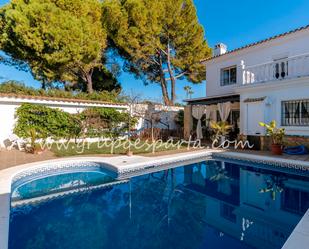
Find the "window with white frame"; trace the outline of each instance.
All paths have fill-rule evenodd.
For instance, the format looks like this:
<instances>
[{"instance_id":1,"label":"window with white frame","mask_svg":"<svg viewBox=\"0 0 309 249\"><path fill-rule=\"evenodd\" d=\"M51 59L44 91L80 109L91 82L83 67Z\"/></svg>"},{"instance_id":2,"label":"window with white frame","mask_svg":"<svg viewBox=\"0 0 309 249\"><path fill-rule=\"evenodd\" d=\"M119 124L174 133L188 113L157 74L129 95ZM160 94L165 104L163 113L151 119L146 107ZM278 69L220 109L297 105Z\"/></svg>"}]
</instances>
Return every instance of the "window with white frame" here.
<instances>
[{"instance_id":1,"label":"window with white frame","mask_svg":"<svg viewBox=\"0 0 309 249\"><path fill-rule=\"evenodd\" d=\"M281 105L282 107L282 126L309 126L309 99L304 100L283 101Z\"/></svg>"},{"instance_id":2,"label":"window with white frame","mask_svg":"<svg viewBox=\"0 0 309 249\"><path fill-rule=\"evenodd\" d=\"M281 204L281 208L284 210L295 213L299 214L303 214L308 210L309 206L309 192L307 192L300 190L286 187L282 193Z\"/></svg>"},{"instance_id":3,"label":"window with white frame","mask_svg":"<svg viewBox=\"0 0 309 249\"><path fill-rule=\"evenodd\" d=\"M221 78L220 82L221 86L232 85L232 84L236 84L237 73L236 66L231 66L233 67L229 67L221 69Z\"/></svg>"}]
</instances>

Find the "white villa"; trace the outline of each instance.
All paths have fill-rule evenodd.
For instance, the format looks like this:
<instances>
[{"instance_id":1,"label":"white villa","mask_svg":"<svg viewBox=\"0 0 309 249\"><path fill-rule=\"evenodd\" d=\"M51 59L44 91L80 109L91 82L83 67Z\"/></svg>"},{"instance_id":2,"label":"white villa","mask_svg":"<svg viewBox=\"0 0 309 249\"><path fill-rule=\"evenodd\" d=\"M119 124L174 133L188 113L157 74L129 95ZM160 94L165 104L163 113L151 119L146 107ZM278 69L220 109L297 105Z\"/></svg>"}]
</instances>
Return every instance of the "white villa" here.
<instances>
[{"instance_id":1,"label":"white villa","mask_svg":"<svg viewBox=\"0 0 309 249\"><path fill-rule=\"evenodd\" d=\"M239 132L254 139L264 135L264 129L257 123L276 120L278 124L286 129L286 134L293 136L309 136L309 25L273 37L229 51L227 50L227 46L221 43L215 46L213 57L203 60L207 70L206 97L186 100L188 104L185 116L185 136L188 136L192 129L192 113L196 117L196 108L203 106L206 110L206 118L216 120L228 120L236 127Z\"/></svg>"}]
</instances>

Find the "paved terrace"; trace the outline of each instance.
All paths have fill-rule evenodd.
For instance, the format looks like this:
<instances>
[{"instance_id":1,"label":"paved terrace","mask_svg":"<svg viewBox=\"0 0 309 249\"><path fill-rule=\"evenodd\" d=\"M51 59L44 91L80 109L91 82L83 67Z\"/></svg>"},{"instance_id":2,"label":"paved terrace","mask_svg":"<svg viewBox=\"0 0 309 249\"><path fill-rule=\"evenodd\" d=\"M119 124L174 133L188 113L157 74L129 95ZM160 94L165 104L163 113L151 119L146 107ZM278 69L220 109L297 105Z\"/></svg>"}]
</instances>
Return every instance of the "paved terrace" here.
<instances>
[{"instance_id":1,"label":"paved terrace","mask_svg":"<svg viewBox=\"0 0 309 249\"><path fill-rule=\"evenodd\" d=\"M46 151L42 154L38 155L31 154L16 150L6 151L8 150L2 150L0 153L0 170L1 170L15 166L30 163L37 162L54 159L60 159L57 157L50 151ZM273 159L280 159L300 161L309 163L309 155L288 155L284 154L280 156L276 156L271 154L271 152L267 151L240 150L235 150L229 149L231 150L217 150L223 152L233 152L242 153L238 156L246 156L246 154L269 157ZM185 149L174 151L167 151L157 152L153 154L151 153L143 154L139 154L139 156L150 157L154 157L166 155L174 155L182 153L193 152L198 150L190 149L189 151ZM89 155L92 157L114 157L120 155L102 154L97 155Z\"/></svg>"}]
</instances>

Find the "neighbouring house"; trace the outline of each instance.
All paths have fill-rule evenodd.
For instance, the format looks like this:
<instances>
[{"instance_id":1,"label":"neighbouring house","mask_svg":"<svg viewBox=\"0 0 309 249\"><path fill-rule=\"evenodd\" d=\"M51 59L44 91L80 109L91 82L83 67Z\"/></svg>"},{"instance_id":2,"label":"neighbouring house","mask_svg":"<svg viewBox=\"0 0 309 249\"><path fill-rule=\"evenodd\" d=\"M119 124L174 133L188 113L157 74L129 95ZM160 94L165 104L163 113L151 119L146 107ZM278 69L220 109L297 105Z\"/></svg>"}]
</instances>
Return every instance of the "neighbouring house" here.
<instances>
[{"instance_id":1,"label":"neighbouring house","mask_svg":"<svg viewBox=\"0 0 309 249\"><path fill-rule=\"evenodd\" d=\"M172 138L179 139L183 137L183 128L177 121L177 119L179 112L184 110L184 107L178 106L167 106L157 103L150 103L144 103L134 104L131 109L130 107L132 115L138 118L138 122L135 128L135 132L133 129L132 134L138 135L142 139L161 139L166 140Z\"/></svg>"},{"instance_id":2,"label":"neighbouring house","mask_svg":"<svg viewBox=\"0 0 309 249\"><path fill-rule=\"evenodd\" d=\"M263 144L264 128L259 126L259 122L269 122L275 119L279 126L286 128L286 133L289 137L302 142L309 138L309 25L229 51L227 50L227 46L221 43L215 46L213 57L203 60L207 70L206 97L186 100L188 104L185 113L185 136L188 137L192 130L192 115L197 119L201 117L201 113L206 113L206 119L228 121L244 135L253 140Z\"/></svg>"},{"instance_id":3,"label":"neighbouring house","mask_svg":"<svg viewBox=\"0 0 309 249\"><path fill-rule=\"evenodd\" d=\"M0 147L7 147L10 142L9 138L13 133L16 121L15 113L17 108L24 103L43 105L53 108L58 108L66 112L73 114L79 113L88 108L96 107L101 108L112 108L121 112L130 110L128 103L114 103L90 100L74 99L61 98L37 96L31 96L11 94L1 93L0 96L0 112L2 120L1 119L0 142ZM151 127L149 115L151 113L158 116L152 126L158 129L173 130L177 129L177 125L175 121L175 117L180 110L183 110L183 107L170 106L143 104L135 104L133 115L138 119L136 126L136 130L143 130Z\"/></svg>"},{"instance_id":4,"label":"neighbouring house","mask_svg":"<svg viewBox=\"0 0 309 249\"><path fill-rule=\"evenodd\" d=\"M157 103L149 103L145 104L142 103L138 104L134 104L133 111L133 116L140 117L136 128L137 129L147 128L146 129L153 127L160 129L174 130L179 128L175 121L177 115L179 111L184 110L184 107L178 106L167 106Z\"/></svg>"}]
</instances>

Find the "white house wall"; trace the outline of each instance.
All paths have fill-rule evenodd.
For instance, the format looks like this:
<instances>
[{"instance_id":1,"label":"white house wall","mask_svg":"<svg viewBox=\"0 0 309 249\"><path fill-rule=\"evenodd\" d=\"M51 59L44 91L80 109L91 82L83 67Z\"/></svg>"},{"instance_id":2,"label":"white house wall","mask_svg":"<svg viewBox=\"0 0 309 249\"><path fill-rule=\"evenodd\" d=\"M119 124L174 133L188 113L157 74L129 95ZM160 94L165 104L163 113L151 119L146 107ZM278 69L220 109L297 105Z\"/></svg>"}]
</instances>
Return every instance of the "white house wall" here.
<instances>
[{"instance_id":1,"label":"white house wall","mask_svg":"<svg viewBox=\"0 0 309 249\"><path fill-rule=\"evenodd\" d=\"M255 123L262 122L269 122L276 119L278 125L281 126L281 102L283 101L303 99L309 99L309 79L296 79L285 83L281 82L276 82L271 85L266 85L269 83L262 84L259 86L253 86L249 88L239 90L240 94L240 107L241 123L240 127L243 134L248 135L256 135L248 133L249 128L248 125L248 115L247 111L248 105L253 103L244 103L244 99L252 98L267 97L262 103L264 115L264 119L262 120L256 115L251 115ZM309 126L283 126L286 130L286 134L290 135L309 136Z\"/></svg>"},{"instance_id":2,"label":"white house wall","mask_svg":"<svg viewBox=\"0 0 309 249\"><path fill-rule=\"evenodd\" d=\"M241 71L239 68L243 60L245 67L256 65L273 61L275 59L294 56L309 53L309 30L306 29L263 43L228 54L213 59L205 62L207 72L206 75L206 93L207 97L229 94L235 93L240 84L239 80L242 78ZM237 84L226 86L220 86L220 70L223 68L232 66L234 65L238 66L237 73Z\"/></svg>"}]
</instances>

